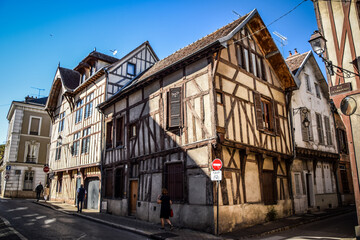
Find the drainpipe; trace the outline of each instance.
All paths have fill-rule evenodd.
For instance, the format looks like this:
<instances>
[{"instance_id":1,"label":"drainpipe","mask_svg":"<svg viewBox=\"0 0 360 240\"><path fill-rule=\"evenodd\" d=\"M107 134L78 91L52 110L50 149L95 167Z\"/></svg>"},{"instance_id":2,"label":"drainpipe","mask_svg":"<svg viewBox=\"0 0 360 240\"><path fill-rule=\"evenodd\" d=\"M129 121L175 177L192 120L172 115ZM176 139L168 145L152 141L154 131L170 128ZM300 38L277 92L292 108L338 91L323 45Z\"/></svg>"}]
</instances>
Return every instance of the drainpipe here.
<instances>
[{"instance_id":1,"label":"drainpipe","mask_svg":"<svg viewBox=\"0 0 360 240\"><path fill-rule=\"evenodd\" d=\"M342 206L341 193L340 194L339 183L339 177L337 169L338 169L340 160L340 148L338 138L339 140L338 132L336 127L336 123L334 115L334 112L337 111L335 106L332 100L331 99L330 104L331 113L335 129L335 136L334 145L336 144L337 149L337 153L339 157L338 160L337 164L333 164L333 169L335 177L336 186L336 190L338 199L338 205L341 206Z\"/></svg>"}]
</instances>

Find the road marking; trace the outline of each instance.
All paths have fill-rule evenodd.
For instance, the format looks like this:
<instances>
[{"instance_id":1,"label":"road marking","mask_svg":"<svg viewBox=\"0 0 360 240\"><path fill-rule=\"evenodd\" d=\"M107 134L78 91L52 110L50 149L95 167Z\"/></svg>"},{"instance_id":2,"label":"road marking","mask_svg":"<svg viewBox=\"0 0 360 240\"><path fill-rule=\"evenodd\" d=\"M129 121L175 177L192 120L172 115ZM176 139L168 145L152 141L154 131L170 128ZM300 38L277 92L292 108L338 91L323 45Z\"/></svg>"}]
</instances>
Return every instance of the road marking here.
<instances>
[{"instance_id":1,"label":"road marking","mask_svg":"<svg viewBox=\"0 0 360 240\"><path fill-rule=\"evenodd\" d=\"M10 222L6 219L0 216L0 218L5 224L11 232L15 234L22 240L28 240L27 238L22 235L22 234L17 231L12 227L11 226Z\"/></svg>"}]
</instances>

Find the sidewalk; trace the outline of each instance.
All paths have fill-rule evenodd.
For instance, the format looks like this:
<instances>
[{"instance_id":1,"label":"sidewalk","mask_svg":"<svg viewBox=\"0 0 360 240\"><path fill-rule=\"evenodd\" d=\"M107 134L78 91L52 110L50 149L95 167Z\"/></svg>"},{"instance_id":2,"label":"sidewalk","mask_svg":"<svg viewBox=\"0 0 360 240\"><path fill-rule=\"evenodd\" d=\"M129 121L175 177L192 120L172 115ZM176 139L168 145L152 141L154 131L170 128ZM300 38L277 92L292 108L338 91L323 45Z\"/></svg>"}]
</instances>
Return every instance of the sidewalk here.
<instances>
[{"instance_id":1,"label":"sidewalk","mask_svg":"<svg viewBox=\"0 0 360 240\"><path fill-rule=\"evenodd\" d=\"M289 217L270 222L259 224L254 226L218 236L206 233L183 228L176 228L171 231L167 229L166 231L160 230L160 224L151 223L144 221L138 220L132 217L126 217L118 216L102 213L92 210L84 209L82 214L78 213L75 206L58 202L49 202L40 201L35 203L64 213L81 217L110 226L132 232L149 237L151 239L165 239L169 240L194 239L198 240L205 239L240 239L263 236L269 234L285 230L304 224L353 211L355 211L355 206L348 206L316 212L309 214L294 215Z\"/></svg>"}]
</instances>

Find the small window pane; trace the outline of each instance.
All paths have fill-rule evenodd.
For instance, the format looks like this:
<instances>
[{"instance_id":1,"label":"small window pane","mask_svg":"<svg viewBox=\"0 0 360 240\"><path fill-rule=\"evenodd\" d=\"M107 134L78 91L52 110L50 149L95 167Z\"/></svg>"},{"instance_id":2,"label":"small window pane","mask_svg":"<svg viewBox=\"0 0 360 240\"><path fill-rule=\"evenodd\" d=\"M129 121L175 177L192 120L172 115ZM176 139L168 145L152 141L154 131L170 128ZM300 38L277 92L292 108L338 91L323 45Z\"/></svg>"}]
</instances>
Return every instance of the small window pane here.
<instances>
[{"instance_id":1,"label":"small window pane","mask_svg":"<svg viewBox=\"0 0 360 240\"><path fill-rule=\"evenodd\" d=\"M127 73L130 75L135 75L136 71L135 72L136 65L131 63L128 63L127 66Z\"/></svg>"},{"instance_id":2,"label":"small window pane","mask_svg":"<svg viewBox=\"0 0 360 240\"><path fill-rule=\"evenodd\" d=\"M30 134L31 135L39 135L39 129L40 119L38 118L31 118Z\"/></svg>"}]
</instances>

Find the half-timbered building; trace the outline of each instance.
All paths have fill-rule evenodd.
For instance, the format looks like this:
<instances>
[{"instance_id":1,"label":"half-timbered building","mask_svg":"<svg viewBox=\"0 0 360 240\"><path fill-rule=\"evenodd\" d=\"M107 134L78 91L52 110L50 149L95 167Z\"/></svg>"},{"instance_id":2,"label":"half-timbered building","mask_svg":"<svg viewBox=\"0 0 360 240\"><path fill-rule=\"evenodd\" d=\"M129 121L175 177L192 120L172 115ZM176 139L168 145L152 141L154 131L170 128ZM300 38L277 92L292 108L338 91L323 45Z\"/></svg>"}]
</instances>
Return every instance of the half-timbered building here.
<instances>
[{"instance_id":1,"label":"half-timbered building","mask_svg":"<svg viewBox=\"0 0 360 240\"><path fill-rule=\"evenodd\" d=\"M339 161L339 157L336 136L334 117L330 102L328 86L311 50L300 55L295 48L295 53L290 55L286 60L286 62L300 84L299 89L294 91L292 95L291 102L294 143L295 147L293 165L292 163L291 170L295 212L299 213L322 210L326 208L338 207L338 186L336 177L336 173Z\"/></svg>"},{"instance_id":2,"label":"half-timbered building","mask_svg":"<svg viewBox=\"0 0 360 240\"><path fill-rule=\"evenodd\" d=\"M227 232L239 227L251 225L265 221L270 212L276 211L279 217L291 215L292 207L289 186L290 181L289 166L292 155L292 141L288 122L289 92L297 86L294 79L258 12L255 10L250 13L185 47L158 62L142 75L136 78L118 93L99 106L104 115L105 138L104 145L104 178L103 205L109 213L124 215L134 214L139 219L158 223L160 206L155 202L163 187L168 188L175 214L171 221L178 225L212 232L216 231L216 186L210 179L211 163L213 159L220 158L224 164L219 196L219 232Z\"/></svg>"},{"instance_id":3,"label":"half-timbered building","mask_svg":"<svg viewBox=\"0 0 360 240\"><path fill-rule=\"evenodd\" d=\"M50 165L52 178L51 193L51 199L63 201L72 204L76 204L76 191L83 183L88 193L85 207L99 210L101 183L101 152L102 134L101 115L94 107L105 101L107 97L112 95L137 75L154 64L158 59L147 41L121 59L114 58L96 51L92 52L73 69L67 69L59 66L56 72L46 107L53 123L51 138L50 159Z\"/></svg>"}]
</instances>

